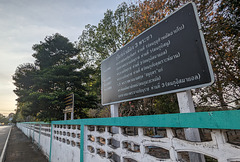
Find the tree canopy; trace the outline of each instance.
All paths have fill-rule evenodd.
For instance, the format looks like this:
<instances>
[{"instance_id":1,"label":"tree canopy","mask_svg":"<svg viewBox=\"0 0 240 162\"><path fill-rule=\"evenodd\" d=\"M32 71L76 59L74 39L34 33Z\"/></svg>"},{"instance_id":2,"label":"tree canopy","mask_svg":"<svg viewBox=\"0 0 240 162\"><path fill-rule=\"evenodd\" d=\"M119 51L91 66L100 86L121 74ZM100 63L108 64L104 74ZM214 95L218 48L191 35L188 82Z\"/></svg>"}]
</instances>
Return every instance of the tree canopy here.
<instances>
[{"instance_id":1,"label":"tree canopy","mask_svg":"<svg viewBox=\"0 0 240 162\"><path fill-rule=\"evenodd\" d=\"M18 95L18 107L23 115L26 116L30 115L40 120L44 120L63 119L63 109L65 108L64 99L69 93L75 93L75 111L76 117L85 117L84 108L95 108L97 103L97 98L89 92L88 83L91 82L91 76L94 72L90 67L84 67L84 62L77 59L77 57L79 50L66 38L57 33L55 35L46 37L44 41L34 45L32 49L36 52L32 55L36 59L34 64L24 64L19 66L13 76L14 83L16 87L15 93Z\"/></svg>"},{"instance_id":2,"label":"tree canopy","mask_svg":"<svg viewBox=\"0 0 240 162\"><path fill-rule=\"evenodd\" d=\"M1 125L3 124L1 123L6 124L10 121L7 120L9 119L7 118L2 114L0 114L0 125Z\"/></svg>"}]
</instances>

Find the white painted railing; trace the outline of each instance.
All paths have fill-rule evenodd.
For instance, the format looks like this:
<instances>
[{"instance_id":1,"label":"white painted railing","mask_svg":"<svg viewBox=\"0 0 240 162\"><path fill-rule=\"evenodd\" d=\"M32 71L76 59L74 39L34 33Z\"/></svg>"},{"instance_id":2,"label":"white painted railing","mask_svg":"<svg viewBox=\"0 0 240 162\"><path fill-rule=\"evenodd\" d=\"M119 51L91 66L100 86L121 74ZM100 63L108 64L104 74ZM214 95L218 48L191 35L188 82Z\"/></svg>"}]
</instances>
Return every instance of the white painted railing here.
<instances>
[{"instance_id":1,"label":"white painted railing","mask_svg":"<svg viewBox=\"0 0 240 162\"><path fill-rule=\"evenodd\" d=\"M18 123L17 125L27 136L32 138L49 158L53 162L104 162L108 161L131 162L179 161L189 161L188 152L192 152L204 154L209 159L211 157L218 160L219 162L240 161L240 111L225 111L223 112L216 112L194 113L182 114L160 115L145 116L114 118L92 119L88 119L65 121L54 121L50 124L38 123ZM189 127L200 128L202 142L192 142L185 140L183 128Z\"/></svg>"},{"instance_id":2,"label":"white painted railing","mask_svg":"<svg viewBox=\"0 0 240 162\"><path fill-rule=\"evenodd\" d=\"M80 160L80 125L53 125L52 140L52 145L51 160L54 162L60 161L65 162L79 162Z\"/></svg>"},{"instance_id":3,"label":"white painted railing","mask_svg":"<svg viewBox=\"0 0 240 162\"><path fill-rule=\"evenodd\" d=\"M49 157L50 147L51 128L51 124L44 123L40 122L34 122L30 123L28 122L26 123L17 123L17 127L22 130L23 133L27 136L32 139L32 141L38 145L38 146L47 157Z\"/></svg>"},{"instance_id":4,"label":"white painted railing","mask_svg":"<svg viewBox=\"0 0 240 162\"><path fill-rule=\"evenodd\" d=\"M135 161L144 162L167 161L188 161L188 158L184 158L180 152L188 152L186 151L201 153L207 155L211 157L215 157L219 161L225 162L229 160L240 160L240 147L227 143L227 139L225 134L227 130L211 130L211 141L205 142L191 142L177 138L173 129L169 128L162 130L162 132L166 131L165 136L155 135L157 137L151 137L144 135L144 128L136 128L136 134L132 136L126 135L123 127L119 127L119 134L113 134L106 131L102 132L96 131L97 127L92 131L88 131L87 136L88 139L85 145L85 150L87 150L85 153L86 159L91 159L94 161L103 162L107 159L112 159L116 161ZM113 140L117 141L118 146L112 146ZM108 130L108 127L103 127L107 130Z\"/></svg>"}]
</instances>

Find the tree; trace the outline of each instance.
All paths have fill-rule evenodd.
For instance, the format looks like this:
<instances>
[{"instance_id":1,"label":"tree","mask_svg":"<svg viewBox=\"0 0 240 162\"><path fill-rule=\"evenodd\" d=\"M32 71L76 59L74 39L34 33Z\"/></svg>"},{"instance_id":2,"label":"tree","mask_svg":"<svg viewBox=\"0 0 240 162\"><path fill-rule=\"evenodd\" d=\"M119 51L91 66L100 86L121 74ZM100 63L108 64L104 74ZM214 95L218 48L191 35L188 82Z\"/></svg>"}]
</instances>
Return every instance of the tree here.
<instances>
[{"instance_id":1,"label":"tree","mask_svg":"<svg viewBox=\"0 0 240 162\"><path fill-rule=\"evenodd\" d=\"M166 0L160 0L142 1L138 0L136 4L132 4L130 7L131 13L132 13L130 17L130 24L132 25L129 25L128 31L132 36L131 40L132 39L153 25L160 21L168 15L169 15L170 11L169 6Z\"/></svg>"},{"instance_id":2,"label":"tree","mask_svg":"<svg viewBox=\"0 0 240 162\"><path fill-rule=\"evenodd\" d=\"M118 6L118 7L114 13L111 9L106 11L108 12L104 13L104 18L99 22L97 26L91 25L89 24L85 26L85 30L82 33L79 38L78 48L80 49L80 55L92 65L99 67L101 62L119 49L130 40L131 35L130 34L126 32L128 28L129 22L129 11L127 3L123 3Z\"/></svg>"},{"instance_id":3,"label":"tree","mask_svg":"<svg viewBox=\"0 0 240 162\"><path fill-rule=\"evenodd\" d=\"M0 126L2 123L7 124L8 123L8 119L2 114L0 114Z\"/></svg>"},{"instance_id":4,"label":"tree","mask_svg":"<svg viewBox=\"0 0 240 162\"><path fill-rule=\"evenodd\" d=\"M44 41L46 42L40 42L40 44L36 44L32 47L35 52L33 55L33 56L36 60L35 61L35 65L39 67L42 71L44 68L48 68L54 66L60 65L65 63L65 61L77 55L78 51L78 49L74 48L74 45L66 38L57 33L56 35L46 37Z\"/></svg>"},{"instance_id":5,"label":"tree","mask_svg":"<svg viewBox=\"0 0 240 162\"><path fill-rule=\"evenodd\" d=\"M236 108L239 103L240 99L240 66L239 59L240 61L239 46L239 9L240 3L235 0L231 1L227 0L218 1L220 0L213 0L211 1L203 1L197 2L200 4L199 7L200 18L202 23L203 30L213 69L215 77L215 82L212 86L201 89L196 92L199 97L198 105L201 106L211 105L220 109Z\"/></svg>"},{"instance_id":6,"label":"tree","mask_svg":"<svg viewBox=\"0 0 240 162\"><path fill-rule=\"evenodd\" d=\"M100 66L101 62L119 49L130 40L131 36L130 34L126 32L128 28L129 22L129 15L130 15L127 3L121 3L115 11L107 10L105 14L103 19L99 22L97 26L91 25L89 24L85 26L85 29L79 37L78 48L80 51L79 58L87 62L88 67L94 67L95 72L92 76L93 81L89 85L91 93L96 94L98 97L99 105L98 103L98 108L102 108L100 103L101 97L101 73Z\"/></svg>"},{"instance_id":7,"label":"tree","mask_svg":"<svg viewBox=\"0 0 240 162\"><path fill-rule=\"evenodd\" d=\"M86 116L83 110L86 108L95 108L97 103L96 96L93 94L89 93L89 89L86 85L92 80L91 77L94 71L89 67L84 67L85 62L78 60L77 57L79 50L66 38L57 33L55 35L46 37L44 41L34 45L33 48L34 52L33 57L36 58L35 64L25 64L18 67L13 77L14 83L16 87L15 93L18 95L18 106L22 115L26 117L30 115L34 117L38 120L55 120L63 118L64 98L70 93L75 93L75 117L86 117Z\"/></svg>"}]
</instances>

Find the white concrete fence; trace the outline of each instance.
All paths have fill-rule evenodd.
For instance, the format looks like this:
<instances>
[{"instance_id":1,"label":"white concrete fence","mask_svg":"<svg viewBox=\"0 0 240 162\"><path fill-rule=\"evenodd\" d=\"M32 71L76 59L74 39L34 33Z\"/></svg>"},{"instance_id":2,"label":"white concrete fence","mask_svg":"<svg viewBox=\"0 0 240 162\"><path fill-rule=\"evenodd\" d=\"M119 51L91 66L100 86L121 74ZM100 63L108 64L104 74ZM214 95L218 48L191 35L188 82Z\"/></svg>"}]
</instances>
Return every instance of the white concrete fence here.
<instances>
[{"instance_id":1,"label":"white concrete fence","mask_svg":"<svg viewBox=\"0 0 240 162\"><path fill-rule=\"evenodd\" d=\"M38 146L47 157L49 157L50 148L51 132L51 124L41 123L43 122L36 123L38 122L33 122L31 123L17 123L17 127L22 130L23 133L28 137L32 139L32 142L36 143Z\"/></svg>"},{"instance_id":2,"label":"white concrete fence","mask_svg":"<svg viewBox=\"0 0 240 162\"><path fill-rule=\"evenodd\" d=\"M53 121L49 124L40 122L32 122L18 123L17 126L21 130L38 145L45 155L49 157L49 161L56 162L104 162L108 161L125 162L132 162L179 161L189 161L189 153L193 152L205 155L206 161L210 161L229 162L233 162L240 161L240 111L221 111L217 112L207 112L195 113L177 114L157 115L113 118L91 119L87 119L63 121ZM200 133L202 142L198 141L195 142L186 140L184 136L184 130L190 128L200 128Z\"/></svg>"}]
</instances>

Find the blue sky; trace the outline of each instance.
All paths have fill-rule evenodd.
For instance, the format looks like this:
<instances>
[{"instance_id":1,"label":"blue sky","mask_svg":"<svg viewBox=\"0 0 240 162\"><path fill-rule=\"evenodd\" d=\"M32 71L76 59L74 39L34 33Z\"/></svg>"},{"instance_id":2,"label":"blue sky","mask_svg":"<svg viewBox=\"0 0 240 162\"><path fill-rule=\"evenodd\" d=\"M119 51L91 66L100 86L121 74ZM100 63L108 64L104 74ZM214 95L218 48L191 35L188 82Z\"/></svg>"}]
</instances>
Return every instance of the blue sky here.
<instances>
[{"instance_id":1,"label":"blue sky","mask_svg":"<svg viewBox=\"0 0 240 162\"><path fill-rule=\"evenodd\" d=\"M32 48L33 44L37 44L47 36L57 33L59 33L68 38L73 42L76 41L87 24L97 25L97 24L103 17L107 9L115 10L120 3L125 2L129 3L129 0L56 0L0 0L0 104L0 113L6 116L17 108L15 99L18 97L12 92L15 88L12 82L12 77L18 65L25 63L31 63L34 61L32 55L33 53Z\"/></svg>"}]
</instances>

